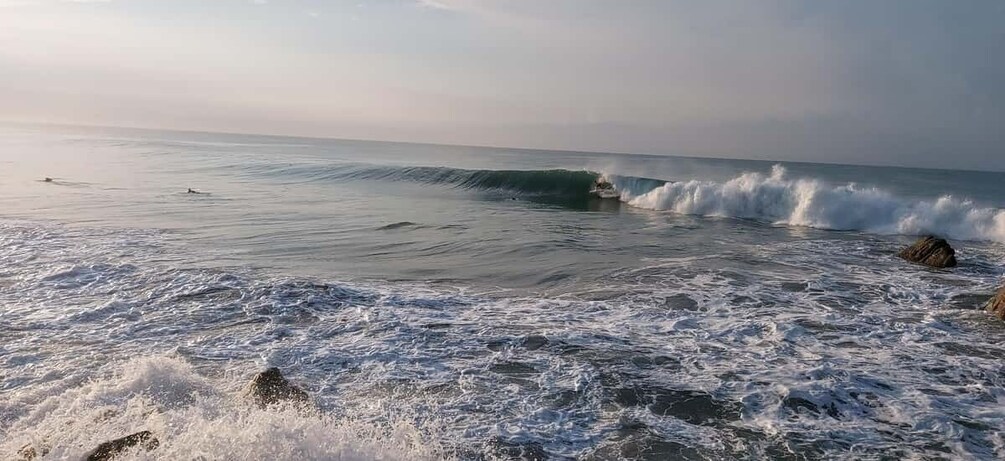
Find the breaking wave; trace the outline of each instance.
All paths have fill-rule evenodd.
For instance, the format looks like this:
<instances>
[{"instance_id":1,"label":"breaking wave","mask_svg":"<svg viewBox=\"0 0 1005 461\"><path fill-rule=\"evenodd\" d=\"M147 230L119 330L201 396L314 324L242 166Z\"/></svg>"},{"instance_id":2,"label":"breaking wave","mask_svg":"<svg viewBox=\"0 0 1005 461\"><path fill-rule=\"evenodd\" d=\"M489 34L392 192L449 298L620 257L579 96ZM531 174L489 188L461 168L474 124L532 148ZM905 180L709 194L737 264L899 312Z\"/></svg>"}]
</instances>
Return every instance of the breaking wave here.
<instances>
[{"instance_id":1,"label":"breaking wave","mask_svg":"<svg viewBox=\"0 0 1005 461\"><path fill-rule=\"evenodd\" d=\"M622 193L621 199L633 207L688 214L752 219L782 224L837 230L855 230L873 233L910 235L933 234L955 239L1005 242L1005 210L979 206L970 200L947 196L932 200L908 200L874 187L861 187L855 184L836 186L812 179L794 179L788 177L785 168L776 165L768 175L754 172L744 173L726 182L697 181L671 182L640 194L634 194L629 190Z\"/></svg>"},{"instance_id":2,"label":"breaking wave","mask_svg":"<svg viewBox=\"0 0 1005 461\"><path fill-rule=\"evenodd\" d=\"M409 167L356 164L321 166L294 165L260 172L272 176L303 181L371 181L408 182L482 191L500 191L537 200L576 205L591 199L591 191L597 180L603 178L615 186L621 202L637 208L694 215L748 219L786 225L801 226L832 230L861 231L870 233L912 235L931 234L962 240L1005 242L1005 210L981 206L968 199L948 196L930 200L911 199L900 197L878 188L854 184L834 185L812 178L790 178L783 166L776 165L769 174L746 172L724 182L698 180L676 181L602 173L585 170L477 170L442 167Z\"/></svg>"},{"instance_id":3,"label":"breaking wave","mask_svg":"<svg viewBox=\"0 0 1005 461\"><path fill-rule=\"evenodd\" d=\"M160 443L154 452L146 453L138 448L125 452L138 459L259 459L424 460L451 459L451 455L414 424L392 418L382 425L358 420L350 416L309 415L292 408L260 409L237 398L233 383L206 378L196 373L192 366L178 357L139 357L123 363L114 373L87 381L72 389L58 389L31 405L32 410L10 428L10 440L0 440L0 452L5 456L28 449L45 459L83 459L97 444L142 430L151 431Z\"/></svg>"},{"instance_id":4,"label":"breaking wave","mask_svg":"<svg viewBox=\"0 0 1005 461\"><path fill-rule=\"evenodd\" d=\"M584 197L600 174L595 172L557 169L547 170L477 170L441 167L408 167L350 164L320 167L299 165L266 172L271 175L289 178L297 178L309 181L333 181L374 180L394 182L410 182L453 187L462 189L479 190L498 190L521 194L560 197Z\"/></svg>"}]
</instances>

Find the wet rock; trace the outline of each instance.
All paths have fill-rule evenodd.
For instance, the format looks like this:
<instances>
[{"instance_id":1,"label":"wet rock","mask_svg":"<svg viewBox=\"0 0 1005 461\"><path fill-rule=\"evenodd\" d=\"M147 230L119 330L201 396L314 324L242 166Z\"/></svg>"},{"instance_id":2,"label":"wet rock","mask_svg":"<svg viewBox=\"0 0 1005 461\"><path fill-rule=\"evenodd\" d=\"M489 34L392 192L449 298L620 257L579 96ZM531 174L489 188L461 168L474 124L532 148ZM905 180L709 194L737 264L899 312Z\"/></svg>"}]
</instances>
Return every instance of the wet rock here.
<instances>
[{"instance_id":1,"label":"wet rock","mask_svg":"<svg viewBox=\"0 0 1005 461\"><path fill-rule=\"evenodd\" d=\"M524 338L522 345L525 349L532 351L537 350L548 345L549 341L546 336L540 335L531 335Z\"/></svg>"},{"instance_id":2,"label":"wet rock","mask_svg":"<svg viewBox=\"0 0 1005 461\"><path fill-rule=\"evenodd\" d=\"M674 310L686 310L691 311L698 310L698 302L691 298L685 294L675 294L664 299L664 305L668 308Z\"/></svg>"},{"instance_id":3,"label":"wet rock","mask_svg":"<svg viewBox=\"0 0 1005 461\"><path fill-rule=\"evenodd\" d=\"M310 401L310 397L306 392L290 383L282 374L278 368L273 367L256 375L246 387L245 395L254 401L258 406L263 408L285 402L289 402L299 405L306 406Z\"/></svg>"},{"instance_id":4,"label":"wet rock","mask_svg":"<svg viewBox=\"0 0 1005 461\"><path fill-rule=\"evenodd\" d=\"M25 461L30 461L35 459L41 456L43 457L47 455L49 451L48 447L44 447L44 446L39 449L37 449L33 446L31 444L27 444L17 451L18 458L17 459Z\"/></svg>"},{"instance_id":5,"label":"wet rock","mask_svg":"<svg viewBox=\"0 0 1005 461\"><path fill-rule=\"evenodd\" d=\"M148 451L155 449L159 446L159 442L150 431L141 431L124 437L103 443L86 456L86 461L103 461L112 459L126 450L133 447L139 446Z\"/></svg>"},{"instance_id":6,"label":"wet rock","mask_svg":"<svg viewBox=\"0 0 1005 461\"><path fill-rule=\"evenodd\" d=\"M1005 321L1005 286L1002 286L990 300L986 303L985 308L988 312Z\"/></svg>"},{"instance_id":7,"label":"wet rock","mask_svg":"<svg viewBox=\"0 0 1005 461\"><path fill-rule=\"evenodd\" d=\"M925 236L916 241L915 243L901 251L898 256L909 261L937 268L942 268L955 267L957 263L955 256L955 250L950 246L946 240L932 236Z\"/></svg>"}]
</instances>

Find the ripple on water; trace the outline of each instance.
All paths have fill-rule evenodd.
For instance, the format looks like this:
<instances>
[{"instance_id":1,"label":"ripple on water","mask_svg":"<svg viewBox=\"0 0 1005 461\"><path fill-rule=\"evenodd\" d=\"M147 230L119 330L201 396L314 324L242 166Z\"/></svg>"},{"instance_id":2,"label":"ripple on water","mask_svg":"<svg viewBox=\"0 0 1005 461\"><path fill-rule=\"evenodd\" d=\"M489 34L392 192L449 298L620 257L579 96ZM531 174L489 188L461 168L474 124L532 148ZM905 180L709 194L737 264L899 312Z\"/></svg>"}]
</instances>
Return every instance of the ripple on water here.
<instances>
[{"instance_id":1,"label":"ripple on water","mask_svg":"<svg viewBox=\"0 0 1005 461\"><path fill-rule=\"evenodd\" d=\"M8 284L0 285L3 328L0 347L0 451L10 453L29 441L51 443L56 457L73 456L101 441L145 428L164 436L157 456L172 459L228 450L300 458L395 459L504 457L612 459L831 459L835 457L997 458L1005 447L999 427L1005 426L1001 331L950 305L968 304L997 283L998 273L979 265L962 281L953 273L918 276L919 268L903 269L896 260L856 260L865 250L857 243L786 242L784 263L761 266L748 259L745 273L722 269L735 257L653 260L649 266L615 272L603 289L555 298L527 294L467 295L461 290L428 284L327 281L232 269L201 269L177 262L185 257L152 232L71 230L32 224L3 224L0 251ZM277 365L313 393L327 416L320 420L264 414L233 403L233 396L253 371ZM780 247L767 244L752 254L782 254ZM123 252L123 241L136 242ZM827 256L840 253L840 264Z\"/></svg>"}]
</instances>

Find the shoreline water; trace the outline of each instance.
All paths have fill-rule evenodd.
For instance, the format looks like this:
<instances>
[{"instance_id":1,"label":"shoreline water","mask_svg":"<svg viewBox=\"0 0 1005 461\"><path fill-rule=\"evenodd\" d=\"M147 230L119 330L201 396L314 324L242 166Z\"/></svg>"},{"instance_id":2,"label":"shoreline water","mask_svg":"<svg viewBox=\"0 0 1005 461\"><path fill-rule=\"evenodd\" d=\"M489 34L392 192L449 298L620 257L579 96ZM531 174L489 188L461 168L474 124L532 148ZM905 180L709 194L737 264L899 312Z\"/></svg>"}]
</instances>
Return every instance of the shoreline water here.
<instances>
[{"instance_id":1,"label":"shoreline water","mask_svg":"<svg viewBox=\"0 0 1005 461\"><path fill-rule=\"evenodd\" d=\"M26 443L51 443L51 458L82 455L100 443L143 430L153 431L161 446L139 457L168 459L243 452L247 457L368 459L513 458L518 451L559 459L664 458L674 456L694 459L939 457L993 458L1005 452L1001 351L1005 328L976 304L1002 281L1005 247L992 241L955 241L959 267L935 271L895 257L913 236L781 225L776 218L705 217L625 206L574 206L536 197L564 190L548 175L543 182L494 176L494 172L567 170L576 183L579 171L603 171L582 158L501 156L461 153L380 152L378 163L351 147L304 148L219 141L212 146L67 137L17 141L37 155L0 180L0 318L7 327L0 333L0 453L13 454ZM690 165L675 174L673 160L645 160L619 171L652 170L646 177L677 178L677 187L722 196L730 179L745 178L751 185L784 204L803 178L817 178L817 193L854 195L825 166L816 174L727 171L714 164L703 177ZM311 394L326 416L308 420L287 412L264 412L239 402L240 390L255 372L274 366ZM891 183L899 204L942 195L972 198L978 209L994 207L998 182L985 184L968 175L926 178L927 188L878 173L862 184ZM329 174L358 173L359 164L382 171L451 181L327 178ZM57 185L38 182L42 165L52 169ZM185 194L187 186L210 194ZM454 163L452 170L426 168Z\"/></svg>"}]
</instances>

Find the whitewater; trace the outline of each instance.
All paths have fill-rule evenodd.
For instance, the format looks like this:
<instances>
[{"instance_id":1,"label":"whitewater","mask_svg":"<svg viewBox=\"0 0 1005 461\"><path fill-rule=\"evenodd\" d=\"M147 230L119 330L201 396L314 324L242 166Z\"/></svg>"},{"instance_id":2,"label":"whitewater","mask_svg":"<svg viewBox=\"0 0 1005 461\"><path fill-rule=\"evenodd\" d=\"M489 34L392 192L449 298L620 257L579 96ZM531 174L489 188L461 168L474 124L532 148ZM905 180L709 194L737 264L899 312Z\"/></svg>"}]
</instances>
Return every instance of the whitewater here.
<instances>
[{"instance_id":1,"label":"whitewater","mask_svg":"<svg viewBox=\"0 0 1005 461\"><path fill-rule=\"evenodd\" d=\"M644 192L637 191L634 178L615 178L616 184L624 184L621 199L632 206L654 210L698 215L755 219L781 224L837 230L853 230L885 234L919 235L932 234L960 240L984 240L1005 243L1005 209L978 206L973 201L945 195L933 200L914 200L900 198L877 187L862 187L852 183L834 186L815 179L789 178L784 167L775 164L768 175L757 172L746 172L725 182L701 181L671 182Z\"/></svg>"},{"instance_id":2,"label":"whitewater","mask_svg":"<svg viewBox=\"0 0 1005 461\"><path fill-rule=\"evenodd\" d=\"M129 451L122 459L794 459L1001 459L1005 454L1005 368L1002 364L1005 325L979 308L1005 275L1005 174L995 173L520 150L142 130L5 126L0 133L0 459L14 459L28 445L43 459L80 459L101 442L147 430L160 440L157 449ZM254 373L275 366L310 394L318 411L254 407L240 395ZM907 263L894 255L917 236L931 233L951 239L961 266L938 271ZM590 195L598 179L607 179L620 194L615 200Z\"/></svg>"}]
</instances>

